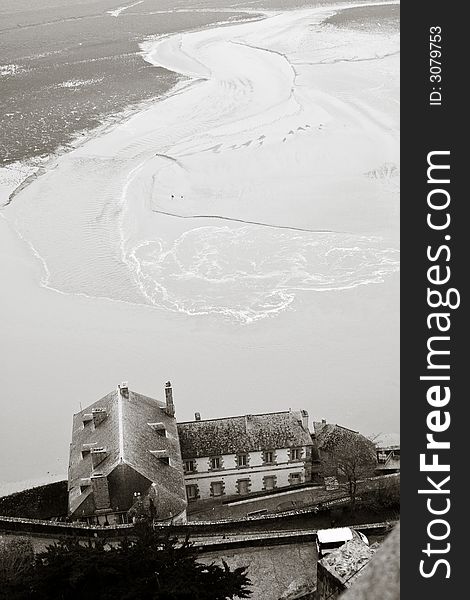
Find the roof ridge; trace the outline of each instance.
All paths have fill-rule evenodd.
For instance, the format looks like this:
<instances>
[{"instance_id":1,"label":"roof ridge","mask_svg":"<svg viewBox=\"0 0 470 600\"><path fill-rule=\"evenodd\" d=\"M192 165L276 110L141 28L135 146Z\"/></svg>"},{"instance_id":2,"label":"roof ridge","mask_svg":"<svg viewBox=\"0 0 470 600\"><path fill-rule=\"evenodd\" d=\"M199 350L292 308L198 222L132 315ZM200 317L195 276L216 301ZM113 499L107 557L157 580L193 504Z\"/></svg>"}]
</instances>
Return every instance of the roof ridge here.
<instances>
[{"instance_id":1,"label":"roof ridge","mask_svg":"<svg viewBox=\"0 0 470 600\"><path fill-rule=\"evenodd\" d=\"M209 419L194 420L186 421L180 421L176 424L180 425L205 422L226 420L233 419L242 418L250 416L253 417L262 416L266 416L284 414L291 414L300 412L302 409L287 411L278 411L262 413L249 413L240 415L236 415L224 417L217 417Z\"/></svg>"}]
</instances>

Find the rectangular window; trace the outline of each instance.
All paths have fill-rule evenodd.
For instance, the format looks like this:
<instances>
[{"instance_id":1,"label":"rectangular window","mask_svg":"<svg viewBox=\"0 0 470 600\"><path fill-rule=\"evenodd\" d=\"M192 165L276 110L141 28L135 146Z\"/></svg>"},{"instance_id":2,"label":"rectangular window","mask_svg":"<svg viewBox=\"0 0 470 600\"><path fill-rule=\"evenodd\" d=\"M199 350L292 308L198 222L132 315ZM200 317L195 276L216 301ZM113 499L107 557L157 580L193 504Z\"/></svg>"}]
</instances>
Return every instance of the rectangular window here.
<instances>
[{"instance_id":1,"label":"rectangular window","mask_svg":"<svg viewBox=\"0 0 470 600\"><path fill-rule=\"evenodd\" d=\"M264 452L264 461L265 463L272 464L274 461L274 452L272 451L268 451Z\"/></svg>"},{"instance_id":2,"label":"rectangular window","mask_svg":"<svg viewBox=\"0 0 470 600\"><path fill-rule=\"evenodd\" d=\"M221 457L212 457L210 460L210 468L213 470L217 470L221 468Z\"/></svg>"},{"instance_id":3,"label":"rectangular window","mask_svg":"<svg viewBox=\"0 0 470 600\"><path fill-rule=\"evenodd\" d=\"M250 480L248 479L242 479L244 480L239 480L237 481L237 485L238 493L242 495L248 494L250 490Z\"/></svg>"},{"instance_id":4,"label":"rectangular window","mask_svg":"<svg viewBox=\"0 0 470 600\"><path fill-rule=\"evenodd\" d=\"M187 473L191 473L195 472L195 461L193 460L185 460L184 463L184 472Z\"/></svg>"},{"instance_id":5,"label":"rectangular window","mask_svg":"<svg viewBox=\"0 0 470 600\"><path fill-rule=\"evenodd\" d=\"M248 466L248 458L247 454L239 454L237 457L237 466L240 467L244 467Z\"/></svg>"},{"instance_id":6,"label":"rectangular window","mask_svg":"<svg viewBox=\"0 0 470 600\"><path fill-rule=\"evenodd\" d=\"M211 485L211 495L214 496L219 496L223 495L223 483L221 482L212 482Z\"/></svg>"},{"instance_id":7,"label":"rectangular window","mask_svg":"<svg viewBox=\"0 0 470 600\"><path fill-rule=\"evenodd\" d=\"M268 476L264 478L264 484L265 490L271 490L275 488L276 486L276 477L274 476Z\"/></svg>"},{"instance_id":8,"label":"rectangular window","mask_svg":"<svg viewBox=\"0 0 470 600\"><path fill-rule=\"evenodd\" d=\"M292 485L296 485L301 483L301 474L299 473L292 473L289 478L291 486Z\"/></svg>"},{"instance_id":9,"label":"rectangular window","mask_svg":"<svg viewBox=\"0 0 470 600\"><path fill-rule=\"evenodd\" d=\"M377 454L378 460L378 461L380 464L384 464L386 461L388 456L386 452L380 452Z\"/></svg>"},{"instance_id":10,"label":"rectangular window","mask_svg":"<svg viewBox=\"0 0 470 600\"><path fill-rule=\"evenodd\" d=\"M301 448L291 448L290 455L291 460L296 461L297 461L301 459L302 452Z\"/></svg>"},{"instance_id":11,"label":"rectangular window","mask_svg":"<svg viewBox=\"0 0 470 600\"><path fill-rule=\"evenodd\" d=\"M187 485L186 488L186 492L188 501L195 500L197 499L198 492L197 487L196 485Z\"/></svg>"}]
</instances>

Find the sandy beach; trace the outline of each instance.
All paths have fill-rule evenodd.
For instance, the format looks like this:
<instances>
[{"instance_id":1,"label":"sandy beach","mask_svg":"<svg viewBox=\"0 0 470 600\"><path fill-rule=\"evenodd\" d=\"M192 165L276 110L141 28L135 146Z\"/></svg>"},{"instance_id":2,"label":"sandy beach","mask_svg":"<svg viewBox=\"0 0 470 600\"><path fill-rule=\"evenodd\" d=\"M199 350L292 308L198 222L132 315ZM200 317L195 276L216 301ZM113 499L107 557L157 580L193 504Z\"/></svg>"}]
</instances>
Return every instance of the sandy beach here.
<instances>
[{"instance_id":1,"label":"sandy beach","mask_svg":"<svg viewBox=\"0 0 470 600\"><path fill-rule=\"evenodd\" d=\"M131 118L44 165L45 173L19 192L0 218L4 291L2 296L4 355L7 391L2 404L1 455L16 458L3 464L0 480L15 481L49 474L65 474L72 413L104 394L123 379L141 393L159 397L168 378L173 381L178 419L189 419L197 409L205 417L305 407L313 419L325 418L368 433L398 430L399 82L399 33L341 28L321 23L338 11L332 6L275 13L263 20L165 36L142 43L143 60L187 77L174 92ZM20 458L13 447L20 423L24 438ZM26 373L35 386L19 386Z\"/></svg>"}]
</instances>

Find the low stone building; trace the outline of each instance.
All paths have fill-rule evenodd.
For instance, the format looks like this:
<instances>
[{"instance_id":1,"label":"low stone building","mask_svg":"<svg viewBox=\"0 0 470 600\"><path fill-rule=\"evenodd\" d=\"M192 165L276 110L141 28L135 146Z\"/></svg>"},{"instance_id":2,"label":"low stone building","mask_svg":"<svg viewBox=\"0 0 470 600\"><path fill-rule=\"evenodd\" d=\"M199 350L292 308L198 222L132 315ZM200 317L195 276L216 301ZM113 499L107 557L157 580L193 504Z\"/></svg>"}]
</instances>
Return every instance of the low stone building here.
<instances>
[{"instance_id":1,"label":"low stone building","mask_svg":"<svg viewBox=\"0 0 470 600\"><path fill-rule=\"evenodd\" d=\"M376 471L378 475L391 474L400 472L400 444L399 437L395 434L382 434L375 441L377 456L377 467Z\"/></svg>"},{"instance_id":2,"label":"low stone building","mask_svg":"<svg viewBox=\"0 0 470 600\"><path fill-rule=\"evenodd\" d=\"M314 423L314 430L321 466L321 474L326 481L335 477L341 482L351 479L355 480L372 476L377 465L375 446L373 442L358 432L336 424L331 424L324 421Z\"/></svg>"},{"instance_id":3,"label":"low stone building","mask_svg":"<svg viewBox=\"0 0 470 600\"><path fill-rule=\"evenodd\" d=\"M318 468L318 456L308 426L308 413L303 410L239 416L219 419L201 420L197 413L195 421L178 423L178 429L184 468L187 497L189 502L220 497L246 496L256 492L266 492L311 481Z\"/></svg>"},{"instance_id":4,"label":"low stone building","mask_svg":"<svg viewBox=\"0 0 470 600\"><path fill-rule=\"evenodd\" d=\"M68 478L69 516L74 519L101 524L127 522L138 512L146 509L157 521L185 520L186 501L183 470L171 386L168 381L165 389L166 401L161 402L129 390L127 384L122 384L115 390L74 416Z\"/></svg>"}]
</instances>

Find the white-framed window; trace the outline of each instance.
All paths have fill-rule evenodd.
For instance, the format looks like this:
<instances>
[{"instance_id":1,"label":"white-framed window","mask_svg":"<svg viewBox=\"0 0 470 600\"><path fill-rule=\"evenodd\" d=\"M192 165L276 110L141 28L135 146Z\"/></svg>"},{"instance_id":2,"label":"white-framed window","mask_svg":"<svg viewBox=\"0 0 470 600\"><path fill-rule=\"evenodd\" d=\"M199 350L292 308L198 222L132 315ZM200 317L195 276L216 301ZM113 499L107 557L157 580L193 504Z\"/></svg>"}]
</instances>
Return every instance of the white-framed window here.
<instances>
[{"instance_id":1,"label":"white-framed window","mask_svg":"<svg viewBox=\"0 0 470 600\"><path fill-rule=\"evenodd\" d=\"M242 453L242 454L237 455L237 466L240 467L244 467L248 466L248 456L246 453Z\"/></svg>"},{"instance_id":2,"label":"white-framed window","mask_svg":"<svg viewBox=\"0 0 470 600\"><path fill-rule=\"evenodd\" d=\"M265 463L270 464L274 463L274 451L270 450L269 451L265 451L263 454L263 459Z\"/></svg>"},{"instance_id":3,"label":"white-framed window","mask_svg":"<svg viewBox=\"0 0 470 600\"><path fill-rule=\"evenodd\" d=\"M211 485L211 495L215 497L223 495L224 491L224 487L223 482L212 482Z\"/></svg>"},{"instance_id":4,"label":"white-framed window","mask_svg":"<svg viewBox=\"0 0 470 600\"><path fill-rule=\"evenodd\" d=\"M187 459L189 460L185 460L183 464L185 473L191 473L195 472L196 468L196 465L195 460L191 459Z\"/></svg>"},{"instance_id":5,"label":"white-framed window","mask_svg":"<svg viewBox=\"0 0 470 600\"><path fill-rule=\"evenodd\" d=\"M215 456L217 457L211 457L210 460L210 468L213 470L217 470L222 468L222 460L220 456Z\"/></svg>"},{"instance_id":6,"label":"white-framed window","mask_svg":"<svg viewBox=\"0 0 470 600\"><path fill-rule=\"evenodd\" d=\"M301 460L302 454L302 449L300 448L291 448L290 453L290 457L292 461L296 461Z\"/></svg>"}]
</instances>

